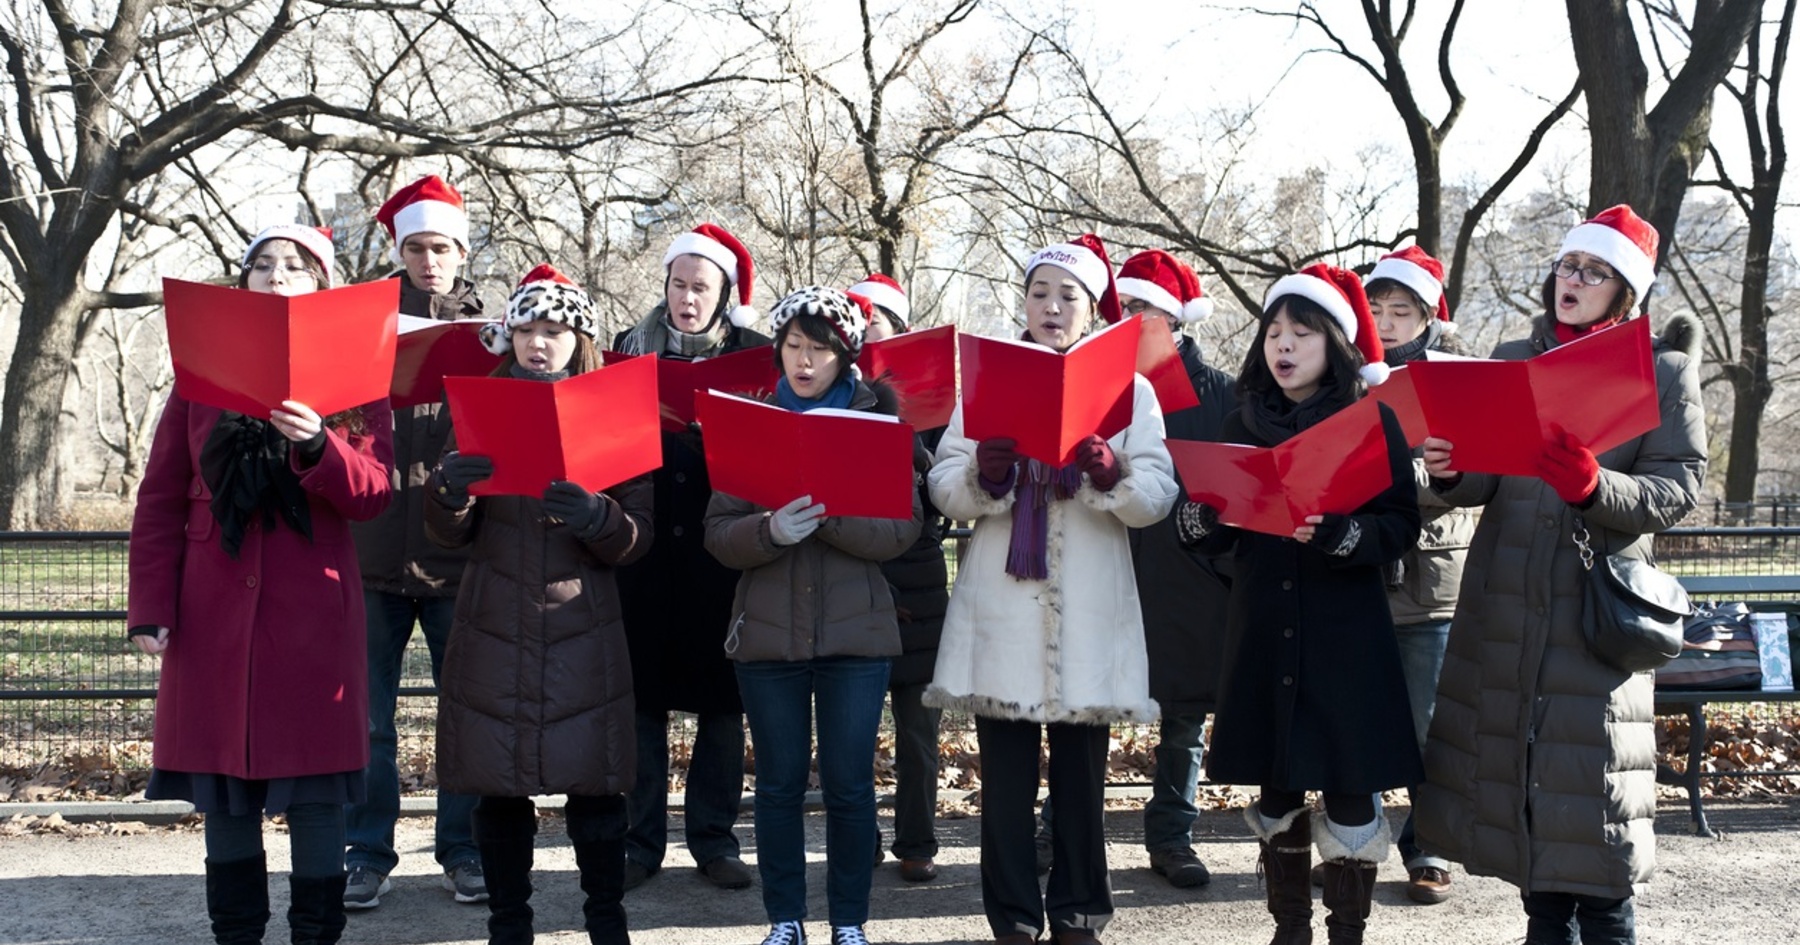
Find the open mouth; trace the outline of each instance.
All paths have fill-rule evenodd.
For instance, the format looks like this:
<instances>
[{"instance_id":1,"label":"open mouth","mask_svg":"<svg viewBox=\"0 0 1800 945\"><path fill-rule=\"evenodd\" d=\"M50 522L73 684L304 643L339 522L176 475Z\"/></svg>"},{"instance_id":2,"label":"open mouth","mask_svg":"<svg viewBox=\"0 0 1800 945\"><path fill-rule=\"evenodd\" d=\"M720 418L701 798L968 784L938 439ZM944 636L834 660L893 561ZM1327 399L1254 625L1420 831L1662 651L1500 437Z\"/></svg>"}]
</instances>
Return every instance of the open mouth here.
<instances>
[{"instance_id":1,"label":"open mouth","mask_svg":"<svg viewBox=\"0 0 1800 945\"><path fill-rule=\"evenodd\" d=\"M1566 308L1573 308L1579 304L1579 300L1574 293L1565 291L1559 298L1559 306Z\"/></svg>"},{"instance_id":2,"label":"open mouth","mask_svg":"<svg viewBox=\"0 0 1800 945\"><path fill-rule=\"evenodd\" d=\"M1277 359L1273 367L1275 376L1285 378L1291 376L1294 372L1296 366L1294 362L1286 359Z\"/></svg>"}]
</instances>

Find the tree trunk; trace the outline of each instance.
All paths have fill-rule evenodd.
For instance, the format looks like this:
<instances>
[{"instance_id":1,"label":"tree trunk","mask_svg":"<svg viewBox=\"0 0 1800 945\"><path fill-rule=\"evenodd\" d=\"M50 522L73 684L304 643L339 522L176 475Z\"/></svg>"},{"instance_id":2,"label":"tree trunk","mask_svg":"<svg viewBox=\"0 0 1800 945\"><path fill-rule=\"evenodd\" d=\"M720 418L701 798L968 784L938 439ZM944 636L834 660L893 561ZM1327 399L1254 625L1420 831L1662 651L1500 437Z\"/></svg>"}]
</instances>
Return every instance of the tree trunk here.
<instances>
[{"instance_id":1,"label":"tree trunk","mask_svg":"<svg viewBox=\"0 0 1800 945\"><path fill-rule=\"evenodd\" d=\"M1779 175L1759 181L1751 203L1739 313L1739 364L1726 374L1732 381L1734 402L1730 448L1726 459L1725 496L1726 502L1748 502L1754 500L1760 464L1760 435L1765 411L1775 389L1769 375L1767 290Z\"/></svg>"},{"instance_id":2,"label":"tree trunk","mask_svg":"<svg viewBox=\"0 0 1800 945\"><path fill-rule=\"evenodd\" d=\"M6 529L25 530L56 526L65 517L67 497L62 490L61 420L75 330L84 302L72 276L63 286L28 286L20 312L18 340L6 377L0 412L6 421L0 428L0 521Z\"/></svg>"}]
</instances>

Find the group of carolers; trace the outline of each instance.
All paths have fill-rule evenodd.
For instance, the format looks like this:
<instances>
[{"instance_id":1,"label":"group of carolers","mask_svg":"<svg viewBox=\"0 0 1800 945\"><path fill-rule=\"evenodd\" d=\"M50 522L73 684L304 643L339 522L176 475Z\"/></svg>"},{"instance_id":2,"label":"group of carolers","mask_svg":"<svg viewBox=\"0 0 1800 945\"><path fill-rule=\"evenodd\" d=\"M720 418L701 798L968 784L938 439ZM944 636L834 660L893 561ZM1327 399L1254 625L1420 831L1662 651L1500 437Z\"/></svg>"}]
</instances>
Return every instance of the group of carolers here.
<instances>
[{"instance_id":1,"label":"group of carolers","mask_svg":"<svg viewBox=\"0 0 1800 945\"><path fill-rule=\"evenodd\" d=\"M1150 382L1134 377L1129 422L1111 437L1089 435L1060 469L1020 454L1011 439L966 437L961 410L916 441L914 508L906 520L841 516L805 495L772 510L710 489L700 428L664 434L660 469L598 492L559 480L536 496L470 495L493 462L458 451L448 410L373 402L328 417L291 400L264 420L171 397L157 429L131 529L129 627L138 648L163 657L149 797L189 799L205 816L207 911L218 943L261 942L270 915L262 817L285 814L293 847L288 915L294 943L337 942L348 910L374 908L391 888L398 795L394 717L402 656L415 623L425 632L438 687L436 856L456 900L487 903L490 943L531 942L536 795L561 794L593 943L628 942L623 894L659 872L666 852L670 712L695 715L683 819L688 850L705 879L728 890L760 880L771 945L802 945L807 908L803 804L814 765L826 811L826 898L832 945L864 944L873 869L882 859L873 767L884 701L891 693L896 777L893 854L906 881L934 879L938 723L945 708L974 716L981 757L980 883L988 927L1001 945L1097 942L1113 912L1102 817L1110 724L1161 721L1154 790L1143 820L1151 867L1180 888L1209 882L1191 840L1198 777L1260 790L1244 817L1258 844L1276 945L1312 941L1312 883L1322 881L1330 942L1361 942L1378 866L1391 848L1380 792L1407 787L1414 802L1398 837L1412 899L1439 903L1450 895L1450 861L1520 887L1530 943L1634 942L1633 888L1653 866L1651 680L1600 664L1581 641L1578 521L1612 552L1637 555L1695 504L1706 460L1692 320L1672 319L1654 351L1661 425L1599 456L1560 430L1545 440L1535 478L1457 470L1453 444L1433 437L1411 451L1391 410L1380 408L1393 484L1353 513L1311 515L1291 536L1244 532L1184 495L1165 437L1275 446L1357 401L1398 364L1456 348L1438 261L1414 247L1381 258L1367 277L1319 264L1275 281L1236 379L1206 364L1180 327L1211 310L1191 268L1155 249L1114 268L1093 235L1040 249L1023 270L1024 340L1061 352L1126 314L1168 318L1200 405L1164 415ZM752 257L731 233L708 223L676 238L664 254L665 297L612 344L627 354L696 360L772 343L779 407L896 412L894 392L854 368L863 344L909 329L910 303L893 279L793 290L768 313L773 339L751 330ZM1573 227L1542 282L1543 315L1493 356L1520 360L1636 315L1655 280L1656 231L1623 206ZM430 176L396 192L377 215L393 239L402 312L442 319L481 317L480 299L458 272L469 251L469 222L456 190ZM482 339L503 360L494 375L549 382L600 368L599 319L588 293L547 264L526 275ZM258 233L243 255L239 287L296 296L334 284L330 235L284 224ZM755 748L754 877L733 833L744 782L745 722ZM947 520L973 523L952 593L940 547ZM1050 801L1035 810L1044 741Z\"/></svg>"}]
</instances>

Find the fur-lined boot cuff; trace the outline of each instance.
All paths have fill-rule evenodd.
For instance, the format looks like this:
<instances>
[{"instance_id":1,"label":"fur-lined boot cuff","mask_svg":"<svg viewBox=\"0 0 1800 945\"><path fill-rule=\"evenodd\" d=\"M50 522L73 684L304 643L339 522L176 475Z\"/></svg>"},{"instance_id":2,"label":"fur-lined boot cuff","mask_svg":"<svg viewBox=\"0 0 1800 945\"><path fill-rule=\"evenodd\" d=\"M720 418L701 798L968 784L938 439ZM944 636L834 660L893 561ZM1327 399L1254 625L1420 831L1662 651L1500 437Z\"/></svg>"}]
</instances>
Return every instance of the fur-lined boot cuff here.
<instances>
[{"instance_id":1,"label":"fur-lined boot cuff","mask_svg":"<svg viewBox=\"0 0 1800 945\"><path fill-rule=\"evenodd\" d=\"M1313 837L1322 862L1351 860L1378 865L1387 858L1392 848L1390 832L1378 800L1375 818L1369 823L1358 826L1347 826L1334 822L1327 816L1315 818L1313 824Z\"/></svg>"}]
</instances>

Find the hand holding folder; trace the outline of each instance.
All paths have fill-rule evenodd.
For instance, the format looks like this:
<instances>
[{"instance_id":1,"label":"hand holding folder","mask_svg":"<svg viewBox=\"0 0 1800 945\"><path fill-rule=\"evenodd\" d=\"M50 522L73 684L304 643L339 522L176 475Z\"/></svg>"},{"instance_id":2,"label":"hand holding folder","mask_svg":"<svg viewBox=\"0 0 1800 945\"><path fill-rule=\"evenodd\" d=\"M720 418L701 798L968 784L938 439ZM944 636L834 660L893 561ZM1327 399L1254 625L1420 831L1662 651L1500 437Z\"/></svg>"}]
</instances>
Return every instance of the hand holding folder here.
<instances>
[{"instance_id":1,"label":"hand holding folder","mask_svg":"<svg viewBox=\"0 0 1800 945\"><path fill-rule=\"evenodd\" d=\"M976 441L1002 437L1014 439L1021 454L1058 467L1069 464L1079 441L1092 434L1108 439L1131 424L1133 388L1142 323L1136 318L1123 320L1085 338L1062 354L1034 343L960 335L964 435Z\"/></svg>"},{"instance_id":2,"label":"hand holding folder","mask_svg":"<svg viewBox=\"0 0 1800 945\"><path fill-rule=\"evenodd\" d=\"M288 297L237 288L164 279L165 318L178 395L188 400L265 419L286 400L304 403L323 416L388 397L395 357L398 280L385 280Z\"/></svg>"},{"instance_id":3,"label":"hand holding folder","mask_svg":"<svg viewBox=\"0 0 1800 945\"><path fill-rule=\"evenodd\" d=\"M821 409L801 413L709 390L698 395L697 408L703 429L708 474L713 489L771 509L781 509L800 496L811 496L811 504L822 504L830 516L905 519L913 515L913 428L889 416L856 411Z\"/></svg>"},{"instance_id":4,"label":"hand holding folder","mask_svg":"<svg viewBox=\"0 0 1800 945\"><path fill-rule=\"evenodd\" d=\"M655 360L637 359L554 382L512 378L446 377L444 381L460 453L490 458L494 475L469 486L471 495L515 495L539 497L552 481L569 480L594 493L661 466L661 442L657 424Z\"/></svg>"},{"instance_id":5,"label":"hand holding folder","mask_svg":"<svg viewBox=\"0 0 1800 945\"><path fill-rule=\"evenodd\" d=\"M1392 485L1391 469L1377 403L1367 397L1273 448L1168 439L1167 446L1190 499L1214 506L1222 523L1266 534L1291 536L1309 515L1351 513Z\"/></svg>"}]
</instances>

